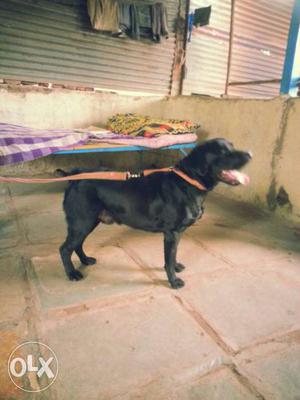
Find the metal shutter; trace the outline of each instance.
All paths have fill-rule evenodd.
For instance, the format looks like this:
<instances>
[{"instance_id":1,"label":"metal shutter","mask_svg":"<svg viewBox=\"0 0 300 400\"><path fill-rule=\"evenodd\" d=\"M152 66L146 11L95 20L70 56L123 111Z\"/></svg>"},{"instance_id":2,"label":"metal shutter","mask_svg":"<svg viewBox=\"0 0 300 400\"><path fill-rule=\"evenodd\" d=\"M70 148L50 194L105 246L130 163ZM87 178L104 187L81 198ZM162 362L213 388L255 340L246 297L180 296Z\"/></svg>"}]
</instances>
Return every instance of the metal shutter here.
<instances>
[{"instance_id":1,"label":"metal shutter","mask_svg":"<svg viewBox=\"0 0 300 400\"><path fill-rule=\"evenodd\" d=\"M7 78L40 82L48 82L80 85L118 90L123 90L162 94L170 93L172 68L174 59L175 39L174 28L179 6L179 0L168 0L166 4L168 9L169 27L172 32L168 40L162 39L161 44L132 40L128 38L114 38L101 34L91 28L85 0L62 0L58 1L42 0L0 0L0 78Z\"/></svg>"},{"instance_id":2,"label":"metal shutter","mask_svg":"<svg viewBox=\"0 0 300 400\"><path fill-rule=\"evenodd\" d=\"M227 67L228 49L230 24L231 6L231 1L227 0L221 1L217 0L213 0L208 3L212 5L212 10L210 20L210 24L193 30L191 41L187 43L186 68L186 76L183 82L183 94L189 94L194 93L218 96L224 93ZM192 0L190 6L193 9L203 6L203 0Z\"/></svg>"},{"instance_id":3,"label":"metal shutter","mask_svg":"<svg viewBox=\"0 0 300 400\"><path fill-rule=\"evenodd\" d=\"M234 33L233 40L232 57L229 82L249 82L249 81L281 79L288 33L289 29L293 0L274 0L271 2L268 0L236 0L234 19ZM279 95L280 82L268 84L229 86L228 93L230 95L249 97L270 97Z\"/></svg>"}]
</instances>

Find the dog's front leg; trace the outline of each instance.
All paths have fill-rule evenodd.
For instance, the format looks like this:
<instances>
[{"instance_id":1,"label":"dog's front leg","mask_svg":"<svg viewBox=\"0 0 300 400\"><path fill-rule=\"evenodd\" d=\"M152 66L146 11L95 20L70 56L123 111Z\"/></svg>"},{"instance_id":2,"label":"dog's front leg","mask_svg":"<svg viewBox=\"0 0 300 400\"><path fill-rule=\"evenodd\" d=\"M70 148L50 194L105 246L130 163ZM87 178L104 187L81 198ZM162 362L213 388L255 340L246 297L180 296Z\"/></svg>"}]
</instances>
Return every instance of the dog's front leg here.
<instances>
[{"instance_id":1,"label":"dog's front leg","mask_svg":"<svg viewBox=\"0 0 300 400\"><path fill-rule=\"evenodd\" d=\"M172 288L176 289L180 288L184 286L184 281L181 279L176 277L175 270L177 264L176 260L177 248L180 237L180 233L174 231L170 232L164 232L164 247L165 267L169 282Z\"/></svg>"}]
</instances>

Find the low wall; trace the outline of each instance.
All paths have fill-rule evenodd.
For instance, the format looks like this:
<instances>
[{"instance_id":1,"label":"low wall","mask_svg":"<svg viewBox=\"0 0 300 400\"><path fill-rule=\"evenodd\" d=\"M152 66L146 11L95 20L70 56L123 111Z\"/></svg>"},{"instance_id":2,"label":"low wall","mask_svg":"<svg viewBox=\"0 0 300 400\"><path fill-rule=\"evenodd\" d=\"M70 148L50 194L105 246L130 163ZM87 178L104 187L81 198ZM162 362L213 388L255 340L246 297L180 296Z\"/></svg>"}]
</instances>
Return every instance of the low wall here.
<instances>
[{"instance_id":1,"label":"low wall","mask_svg":"<svg viewBox=\"0 0 300 400\"><path fill-rule=\"evenodd\" d=\"M25 86L0 87L0 120L5 122L23 125L38 128L82 128L94 124L98 124L105 126L107 119L116 113L131 112L147 113L149 110L154 113L159 113L159 100L163 98L159 96L122 96L112 92L97 92L79 91L63 89L29 88Z\"/></svg>"},{"instance_id":2,"label":"low wall","mask_svg":"<svg viewBox=\"0 0 300 400\"><path fill-rule=\"evenodd\" d=\"M134 112L145 114L160 115L160 104L161 96L123 96L113 92L96 92L78 91L63 89L50 89L38 87L12 86L1 85L0 90L0 121L32 127L39 129L56 128L85 128L91 125L105 126L108 118L117 113ZM25 163L0 168L2 174L32 174L52 172L57 168L70 169L76 167L95 168L101 166L105 166L118 169L129 169L146 166L152 167L169 162L163 158L159 152L151 152L143 154L139 152L128 152L124 153L110 153L75 155L64 155L50 156Z\"/></svg>"},{"instance_id":3,"label":"low wall","mask_svg":"<svg viewBox=\"0 0 300 400\"><path fill-rule=\"evenodd\" d=\"M300 121L300 99L294 99L286 97L280 97L269 100L235 99L226 99L206 98L195 96L181 96L162 100L161 115L166 118L185 118L201 124L203 129L209 133L209 137L223 137L232 141L237 148L251 150L253 154L253 161L245 168L251 179L251 184L247 187L232 188L222 184L218 186L218 191L227 195L261 205L284 216L300 221L300 187L298 183L300 170L300 137L299 133Z\"/></svg>"},{"instance_id":4,"label":"low wall","mask_svg":"<svg viewBox=\"0 0 300 400\"><path fill-rule=\"evenodd\" d=\"M118 112L138 112L156 117L189 119L200 124L209 137L223 137L232 141L237 148L252 150L254 157L246 169L251 178L251 184L247 187L230 188L223 184L219 185L217 190L225 195L257 204L297 221L300 217L300 187L298 183L300 140L298 134L300 123L300 100L281 97L268 100L226 99L208 98L193 96L183 96L167 98L158 97L122 96L115 93L97 93L81 92L59 89L52 90L39 88L3 87L0 91L0 121L25 125L38 128L79 128L94 124L104 125L108 118ZM169 164L174 154L169 157L165 152L151 152L144 155L133 153L110 154L75 156L53 156L20 165L13 168L1 168L2 172L29 173L52 171L57 167L84 166L93 167L101 165L117 168L131 168L135 166L144 167Z\"/></svg>"}]
</instances>

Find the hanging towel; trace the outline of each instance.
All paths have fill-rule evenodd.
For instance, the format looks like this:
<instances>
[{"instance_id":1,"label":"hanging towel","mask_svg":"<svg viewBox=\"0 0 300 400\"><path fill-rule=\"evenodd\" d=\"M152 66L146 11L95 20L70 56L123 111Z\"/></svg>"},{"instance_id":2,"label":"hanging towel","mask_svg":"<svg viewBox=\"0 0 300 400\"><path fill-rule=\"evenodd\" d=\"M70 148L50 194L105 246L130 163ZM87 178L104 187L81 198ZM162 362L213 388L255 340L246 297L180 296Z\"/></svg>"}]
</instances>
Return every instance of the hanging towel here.
<instances>
[{"instance_id":1,"label":"hanging towel","mask_svg":"<svg viewBox=\"0 0 300 400\"><path fill-rule=\"evenodd\" d=\"M154 41L160 41L161 36L165 36L167 39L169 35L169 32L167 18L167 10L165 6L161 3L157 3L151 6L152 30L153 38Z\"/></svg>"},{"instance_id":2,"label":"hanging towel","mask_svg":"<svg viewBox=\"0 0 300 400\"><path fill-rule=\"evenodd\" d=\"M118 4L116 0L87 0L87 4L88 12L93 28L98 30L105 31L116 32L119 30L118 9Z\"/></svg>"},{"instance_id":3,"label":"hanging towel","mask_svg":"<svg viewBox=\"0 0 300 400\"><path fill-rule=\"evenodd\" d=\"M211 12L211 6L207 6L209 7L203 7L195 9L194 14L193 21L193 25L197 27L202 26L208 25L209 23Z\"/></svg>"}]
</instances>

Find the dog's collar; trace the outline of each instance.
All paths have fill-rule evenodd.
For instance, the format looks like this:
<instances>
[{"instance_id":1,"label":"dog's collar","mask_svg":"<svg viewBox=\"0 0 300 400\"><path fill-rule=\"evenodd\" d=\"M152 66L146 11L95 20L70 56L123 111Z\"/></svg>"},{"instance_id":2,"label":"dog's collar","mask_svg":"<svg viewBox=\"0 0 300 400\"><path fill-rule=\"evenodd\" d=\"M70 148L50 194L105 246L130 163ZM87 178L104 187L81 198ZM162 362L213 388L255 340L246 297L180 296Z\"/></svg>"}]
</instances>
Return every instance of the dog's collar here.
<instances>
[{"instance_id":1,"label":"dog's collar","mask_svg":"<svg viewBox=\"0 0 300 400\"><path fill-rule=\"evenodd\" d=\"M180 170L179 170L175 168L171 168L172 171L183 179L190 184L194 186L198 189L202 191L207 191L207 188L202 184L196 180L190 177L186 174Z\"/></svg>"}]
</instances>

